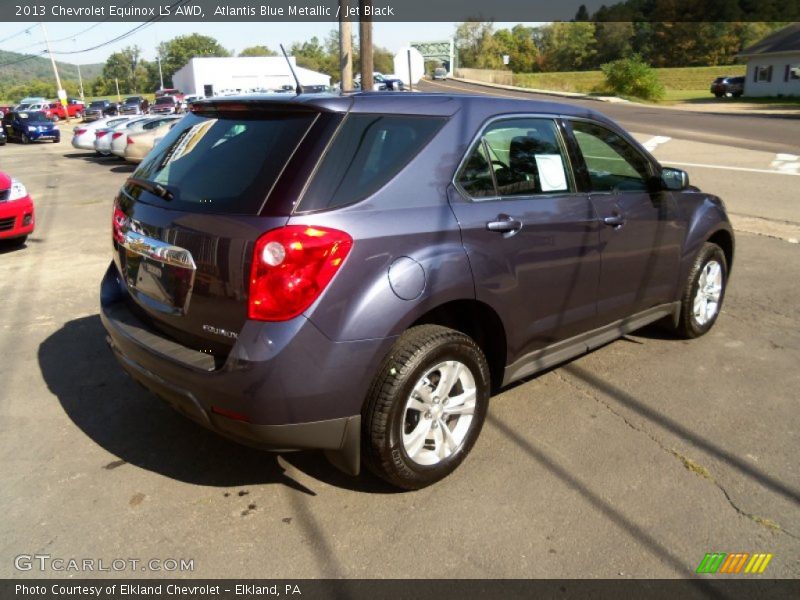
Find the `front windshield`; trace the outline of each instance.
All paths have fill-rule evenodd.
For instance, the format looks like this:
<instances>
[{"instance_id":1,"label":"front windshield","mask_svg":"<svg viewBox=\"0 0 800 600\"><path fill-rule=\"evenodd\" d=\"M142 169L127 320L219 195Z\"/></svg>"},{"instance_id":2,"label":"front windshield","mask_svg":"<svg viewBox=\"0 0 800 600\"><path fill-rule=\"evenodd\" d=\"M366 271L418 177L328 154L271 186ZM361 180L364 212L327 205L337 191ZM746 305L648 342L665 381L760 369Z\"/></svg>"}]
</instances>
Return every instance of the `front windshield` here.
<instances>
[{"instance_id":1,"label":"front windshield","mask_svg":"<svg viewBox=\"0 0 800 600\"><path fill-rule=\"evenodd\" d=\"M28 112L24 113L19 113L20 118L27 121L32 122L49 122L46 116L43 112Z\"/></svg>"}]
</instances>

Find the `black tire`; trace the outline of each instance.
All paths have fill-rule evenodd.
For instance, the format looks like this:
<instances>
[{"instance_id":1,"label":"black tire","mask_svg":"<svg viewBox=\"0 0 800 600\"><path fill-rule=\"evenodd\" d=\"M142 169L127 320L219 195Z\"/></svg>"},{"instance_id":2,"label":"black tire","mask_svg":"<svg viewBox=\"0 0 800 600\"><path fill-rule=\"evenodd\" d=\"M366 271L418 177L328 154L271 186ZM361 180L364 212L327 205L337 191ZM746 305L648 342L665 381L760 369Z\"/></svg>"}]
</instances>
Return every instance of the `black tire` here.
<instances>
[{"instance_id":1,"label":"black tire","mask_svg":"<svg viewBox=\"0 0 800 600\"><path fill-rule=\"evenodd\" d=\"M30 139L26 133L22 133L20 138L20 142L23 144L29 144L31 140Z\"/></svg>"},{"instance_id":2,"label":"black tire","mask_svg":"<svg viewBox=\"0 0 800 600\"><path fill-rule=\"evenodd\" d=\"M727 286L728 274L728 266L724 251L714 243L705 243L698 254L691 268L683 295L681 299L681 308L679 320L675 331L677 335L690 339L699 337L707 333L713 326L721 311ZM721 268L721 290L717 304L716 311L712 316L703 322L699 322L694 313L694 304L700 284L701 277L706 266L714 260Z\"/></svg>"},{"instance_id":3,"label":"black tire","mask_svg":"<svg viewBox=\"0 0 800 600\"><path fill-rule=\"evenodd\" d=\"M724 95L721 93L714 93L714 94L716 98L720 98Z\"/></svg>"},{"instance_id":4,"label":"black tire","mask_svg":"<svg viewBox=\"0 0 800 600\"><path fill-rule=\"evenodd\" d=\"M471 338L457 331L436 325L421 325L408 330L400 337L379 369L368 394L362 416L362 459L366 467L380 477L395 486L405 489L420 489L443 479L458 467L474 445L484 422L490 395L490 378L488 364L481 350ZM405 410L406 405L415 387L425 375L444 361L457 361L467 368L475 383L475 405L471 421L466 421L466 430L456 449L435 464L420 464L410 457L402 441L405 428L415 425L408 420L416 416L416 425L422 425L421 419L431 417ZM445 416L446 427L454 429L462 416ZM457 390L462 384L459 378L450 390ZM425 449L429 445L425 436Z\"/></svg>"},{"instance_id":5,"label":"black tire","mask_svg":"<svg viewBox=\"0 0 800 600\"><path fill-rule=\"evenodd\" d=\"M54 138L53 143L60 143L60 137L55 139Z\"/></svg>"},{"instance_id":6,"label":"black tire","mask_svg":"<svg viewBox=\"0 0 800 600\"><path fill-rule=\"evenodd\" d=\"M78 111L74 114L74 118L80 120L82 117L83 116L81 112L79 111Z\"/></svg>"}]
</instances>

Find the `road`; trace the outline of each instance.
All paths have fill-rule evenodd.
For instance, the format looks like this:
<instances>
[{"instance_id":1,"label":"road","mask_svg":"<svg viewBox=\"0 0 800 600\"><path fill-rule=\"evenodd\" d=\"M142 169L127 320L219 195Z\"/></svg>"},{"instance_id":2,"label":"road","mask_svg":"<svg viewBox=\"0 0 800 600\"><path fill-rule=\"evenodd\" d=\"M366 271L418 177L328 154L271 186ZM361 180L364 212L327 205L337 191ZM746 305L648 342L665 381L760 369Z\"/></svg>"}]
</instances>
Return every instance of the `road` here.
<instances>
[{"instance_id":1,"label":"road","mask_svg":"<svg viewBox=\"0 0 800 600\"><path fill-rule=\"evenodd\" d=\"M569 98L499 89L452 80L421 82L417 87L422 91L449 93L468 93L531 99L574 104L602 112L623 125L626 129L652 135L665 135L686 140L775 153L800 154L800 113L794 118L765 115L748 115L700 112L695 112L631 103L611 103L594 100Z\"/></svg>"},{"instance_id":2,"label":"road","mask_svg":"<svg viewBox=\"0 0 800 600\"><path fill-rule=\"evenodd\" d=\"M272 455L238 446L194 425L128 379L109 354L98 315L98 286L110 258L111 198L131 167L74 150L65 143L0 147L2 168L25 181L38 206L38 229L25 248L0 253L0 451L3 463L0 510L0 578L58 577L64 572L14 569L15 556L42 553L55 558L193 560L193 570L166 575L204 577L656 578L691 577L706 552L773 552L768 577L800 578L800 415L796 407L800 382L800 246L778 238L738 232L736 261L725 307L713 332L697 341L678 341L656 330L643 331L495 395L478 445L458 471L440 484L415 493L397 493L369 475L351 479L333 469L318 452ZM715 191L734 173L741 178L725 199L743 210L764 200L737 196L738 186L758 187L765 177L797 177L707 168L703 185ZM139 566L101 575L155 577L165 572L144 570ZM655 150L680 149L673 139Z\"/></svg>"}]
</instances>

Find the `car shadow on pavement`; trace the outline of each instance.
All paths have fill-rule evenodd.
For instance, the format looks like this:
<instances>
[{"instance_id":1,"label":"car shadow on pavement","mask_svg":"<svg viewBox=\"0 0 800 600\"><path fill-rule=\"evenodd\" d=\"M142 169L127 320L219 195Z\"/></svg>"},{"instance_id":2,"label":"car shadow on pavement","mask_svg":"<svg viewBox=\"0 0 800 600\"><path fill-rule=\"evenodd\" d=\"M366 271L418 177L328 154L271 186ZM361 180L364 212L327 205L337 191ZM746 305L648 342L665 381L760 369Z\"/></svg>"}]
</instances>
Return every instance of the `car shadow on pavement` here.
<instances>
[{"instance_id":1,"label":"car shadow on pavement","mask_svg":"<svg viewBox=\"0 0 800 600\"><path fill-rule=\"evenodd\" d=\"M96 468L110 470L127 463L177 480L199 485L225 487L261 484L281 484L312 496L316 493L287 474L278 459L278 454L253 449L230 441L191 422L128 377L113 357L105 341L106 335L98 314L69 321L39 346L38 359L43 377L49 389L58 399L67 415L84 434L119 460L105 461ZM334 486L370 493L391 493L396 491L369 474L351 478L337 471L325 458L322 452L307 451L280 455L290 465L314 478Z\"/></svg>"},{"instance_id":2,"label":"car shadow on pavement","mask_svg":"<svg viewBox=\"0 0 800 600\"><path fill-rule=\"evenodd\" d=\"M114 167L110 169L110 172L117 173L133 173L136 169L136 165L130 164L123 164Z\"/></svg>"}]
</instances>

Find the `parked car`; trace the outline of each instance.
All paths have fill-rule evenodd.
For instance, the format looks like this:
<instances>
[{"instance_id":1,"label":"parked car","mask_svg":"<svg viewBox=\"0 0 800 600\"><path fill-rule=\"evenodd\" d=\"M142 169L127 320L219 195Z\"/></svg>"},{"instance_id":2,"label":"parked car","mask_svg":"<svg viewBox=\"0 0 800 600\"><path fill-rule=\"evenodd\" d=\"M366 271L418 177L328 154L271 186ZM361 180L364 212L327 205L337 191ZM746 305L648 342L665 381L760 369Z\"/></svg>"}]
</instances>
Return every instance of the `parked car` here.
<instances>
[{"instance_id":1,"label":"parked car","mask_svg":"<svg viewBox=\"0 0 800 600\"><path fill-rule=\"evenodd\" d=\"M141 96L133 96L125 99L119 108L119 113L123 115L138 115L143 114L144 110L143 109L145 98Z\"/></svg>"},{"instance_id":2,"label":"parked car","mask_svg":"<svg viewBox=\"0 0 800 600\"><path fill-rule=\"evenodd\" d=\"M7 241L13 245L23 245L30 234L34 231L35 223L35 217L34 204L25 187L21 182L0 171L0 241Z\"/></svg>"},{"instance_id":3,"label":"parked car","mask_svg":"<svg viewBox=\"0 0 800 600\"><path fill-rule=\"evenodd\" d=\"M111 153L122 158L125 158L125 151L128 145L128 136L131 135L153 130L161 127L162 132L166 131L161 125L174 123L179 118L174 116L164 116L162 117L148 117L141 119L137 119L116 128L111 135L111 144L110 149Z\"/></svg>"},{"instance_id":4,"label":"parked car","mask_svg":"<svg viewBox=\"0 0 800 600\"><path fill-rule=\"evenodd\" d=\"M66 108L59 102L54 102L49 104L49 112L51 117L55 120L59 120L71 118L82 118L85 108L84 103L75 99L68 99Z\"/></svg>"},{"instance_id":5,"label":"parked car","mask_svg":"<svg viewBox=\"0 0 800 600\"><path fill-rule=\"evenodd\" d=\"M442 67L434 68L433 76L433 80L447 80L447 69Z\"/></svg>"},{"instance_id":6,"label":"parked car","mask_svg":"<svg viewBox=\"0 0 800 600\"><path fill-rule=\"evenodd\" d=\"M166 131L174 124L182 118L178 116L169 116L164 119L156 126L139 132L134 132L128 135L125 149L123 155L127 161L136 163L141 162L144 158L154 147L156 138L163 136Z\"/></svg>"},{"instance_id":7,"label":"parked car","mask_svg":"<svg viewBox=\"0 0 800 600\"><path fill-rule=\"evenodd\" d=\"M181 100L180 100L174 96L161 96L156 98L154 103L150 107L150 113L155 115L156 114L160 115L169 114L178 114L182 112L183 108Z\"/></svg>"},{"instance_id":8,"label":"parked car","mask_svg":"<svg viewBox=\"0 0 800 600\"><path fill-rule=\"evenodd\" d=\"M661 319L681 337L695 338L709 331L719 316L733 259L734 236L721 199L690 186L685 171L664 167L616 123L587 108L546 102L458 95L369 93L341 97L217 98L196 103L144 160L115 196L112 222L113 258L101 285L101 316L113 352L127 373L187 416L228 437L263 448L320 448L341 469L356 475L362 463L396 487L416 489L443 479L462 462L478 438L492 392Z\"/></svg>"},{"instance_id":9,"label":"parked car","mask_svg":"<svg viewBox=\"0 0 800 600\"><path fill-rule=\"evenodd\" d=\"M741 77L719 77L714 80L711 85L710 90L713 95L718 98L731 96L735 97L739 97L743 95L745 78L740 76Z\"/></svg>"},{"instance_id":10,"label":"parked car","mask_svg":"<svg viewBox=\"0 0 800 600\"><path fill-rule=\"evenodd\" d=\"M3 127L9 140L16 140L24 144L34 141L52 141L56 143L60 142L60 131L57 125L52 122L44 112L38 111L31 112L24 111L20 112L11 112L5 115L2 120Z\"/></svg>"},{"instance_id":11,"label":"parked car","mask_svg":"<svg viewBox=\"0 0 800 600\"><path fill-rule=\"evenodd\" d=\"M372 91L403 91L405 88L405 84L401 79L388 76L385 76L379 72L375 72ZM361 76L357 75L354 81L354 88L360 90L361 88Z\"/></svg>"},{"instance_id":12,"label":"parked car","mask_svg":"<svg viewBox=\"0 0 800 600\"><path fill-rule=\"evenodd\" d=\"M94 143L96 136L96 129L104 127L111 127L120 123L127 122L131 117L121 117L105 117L87 123L83 123L73 128L72 146L77 149L86 150L94 150Z\"/></svg>"},{"instance_id":13,"label":"parked car","mask_svg":"<svg viewBox=\"0 0 800 600\"><path fill-rule=\"evenodd\" d=\"M132 122L138 121L142 119L141 117L132 116L119 116L120 120L114 119L115 122L102 127L99 127L94 130L95 135L94 144L94 148L97 153L104 156L111 154L111 148L112 134L120 128Z\"/></svg>"},{"instance_id":14,"label":"parked car","mask_svg":"<svg viewBox=\"0 0 800 600\"><path fill-rule=\"evenodd\" d=\"M39 105L48 103L47 99L42 97L24 97L15 107L14 105L13 110L20 111L28 110L30 106L35 104Z\"/></svg>"},{"instance_id":15,"label":"parked car","mask_svg":"<svg viewBox=\"0 0 800 600\"><path fill-rule=\"evenodd\" d=\"M118 114L118 105L108 100L94 100L85 109L84 120L88 122L109 116L114 116Z\"/></svg>"}]
</instances>

